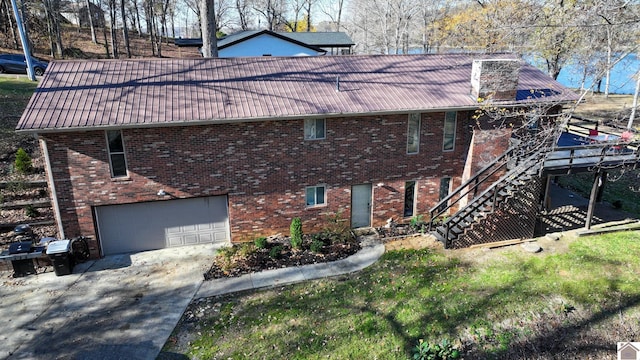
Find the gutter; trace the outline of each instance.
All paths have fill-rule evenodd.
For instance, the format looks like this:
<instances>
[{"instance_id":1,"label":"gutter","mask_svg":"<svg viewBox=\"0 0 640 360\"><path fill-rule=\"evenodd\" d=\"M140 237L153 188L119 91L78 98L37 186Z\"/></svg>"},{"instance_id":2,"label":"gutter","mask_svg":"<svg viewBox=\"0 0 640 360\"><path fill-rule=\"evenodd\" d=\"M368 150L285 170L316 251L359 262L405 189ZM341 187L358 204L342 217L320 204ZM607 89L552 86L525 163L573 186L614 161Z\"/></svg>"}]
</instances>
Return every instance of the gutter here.
<instances>
[{"instance_id":1,"label":"gutter","mask_svg":"<svg viewBox=\"0 0 640 360\"><path fill-rule=\"evenodd\" d=\"M54 133L67 132L90 131L100 131L112 129L133 129L156 128L209 125L242 123L272 121L284 121L325 118L327 119L339 117L354 117L375 116L405 114L413 112L428 113L452 111L472 111L477 110L485 106L498 106L506 108L515 108L530 105L529 103L497 102L495 103L480 103L471 105L452 107L445 107L425 109L405 109L376 111L364 113L334 113L312 114L297 114L286 116L274 117L270 116L251 118L242 118L221 120L217 119L197 120L186 120L169 122L147 123L134 123L91 126L52 128L36 128L16 129L16 133ZM563 104L576 102L573 100L557 100L554 104Z\"/></svg>"}]
</instances>

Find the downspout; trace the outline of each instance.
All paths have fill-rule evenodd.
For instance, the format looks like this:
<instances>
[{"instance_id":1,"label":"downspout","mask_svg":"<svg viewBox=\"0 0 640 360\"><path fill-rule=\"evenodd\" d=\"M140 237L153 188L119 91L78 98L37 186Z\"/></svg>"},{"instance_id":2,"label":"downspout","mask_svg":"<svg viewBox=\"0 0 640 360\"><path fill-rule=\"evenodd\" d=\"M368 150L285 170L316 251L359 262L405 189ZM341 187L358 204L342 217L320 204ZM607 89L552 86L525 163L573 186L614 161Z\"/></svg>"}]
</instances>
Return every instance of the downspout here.
<instances>
[{"instance_id":1,"label":"downspout","mask_svg":"<svg viewBox=\"0 0 640 360\"><path fill-rule=\"evenodd\" d=\"M61 239L65 238L64 232L62 224L60 210L58 202L56 190L50 161L48 151L46 140L39 138L40 144L45 162L46 171L49 188L51 196L51 200L54 213L55 219L58 229L59 234Z\"/></svg>"}]
</instances>

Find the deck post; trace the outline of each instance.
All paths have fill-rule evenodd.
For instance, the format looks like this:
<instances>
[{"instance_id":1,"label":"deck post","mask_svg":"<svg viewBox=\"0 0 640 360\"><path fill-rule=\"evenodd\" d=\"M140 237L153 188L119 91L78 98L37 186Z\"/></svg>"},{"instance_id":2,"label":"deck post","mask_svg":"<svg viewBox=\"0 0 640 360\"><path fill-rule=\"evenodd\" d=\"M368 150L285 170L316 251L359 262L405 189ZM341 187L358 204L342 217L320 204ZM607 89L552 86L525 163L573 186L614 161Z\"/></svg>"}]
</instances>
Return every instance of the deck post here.
<instances>
[{"instance_id":1,"label":"deck post","mask_svg":"<svg viewBox=\"0 0 640 360\"><path fill-rule=\"evenodd\" d=\"M596 203L597 193L598 195L598 190L603 183L602 177L603 175L602 171L599 169L596 173L590 196L587 213L587 217L585 227L588 231L591 227L591 223Z\"/></svg>"},{"instance_id":2,"label":"deck post","mask_svg":"<svg viewBox=\"0 0 640 360\"><path fill-rule=\"evenodd\" d=\"M546 212L550 211L551 207L550 187L552 180L554 176L547 175L546 178L545 184L544 193L542 201L543 210Z\"/></svg>"}]
</instances>

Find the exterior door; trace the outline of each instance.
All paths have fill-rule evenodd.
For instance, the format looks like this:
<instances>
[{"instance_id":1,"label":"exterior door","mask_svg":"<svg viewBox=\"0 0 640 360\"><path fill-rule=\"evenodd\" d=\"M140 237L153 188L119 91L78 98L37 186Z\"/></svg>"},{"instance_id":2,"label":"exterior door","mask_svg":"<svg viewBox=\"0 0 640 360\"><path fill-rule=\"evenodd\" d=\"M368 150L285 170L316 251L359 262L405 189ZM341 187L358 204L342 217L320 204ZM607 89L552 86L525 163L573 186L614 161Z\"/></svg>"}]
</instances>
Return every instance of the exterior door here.
<instances>
[{"instance_id":1,"label":"exterior door","mask_svg":"<svg viewBox=\"0 0 640 360\"><path fill-rule=\"evenodd\" d=\"M353 228L368 227L371 225L371 216L372 188L372 184L364 184L362 185L356 185L352 187L352 200L351 225Z\"/></svg>"}]
</instances>

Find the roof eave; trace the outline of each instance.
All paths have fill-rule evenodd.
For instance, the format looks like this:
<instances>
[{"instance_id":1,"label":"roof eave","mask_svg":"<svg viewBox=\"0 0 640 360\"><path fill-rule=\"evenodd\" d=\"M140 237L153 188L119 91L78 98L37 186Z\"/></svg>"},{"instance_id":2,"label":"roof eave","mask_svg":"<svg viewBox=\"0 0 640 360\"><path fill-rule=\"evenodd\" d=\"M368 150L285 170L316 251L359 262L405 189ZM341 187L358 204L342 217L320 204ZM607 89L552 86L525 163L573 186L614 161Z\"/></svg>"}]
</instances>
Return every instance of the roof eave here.
<instances>
[{"instance_id":1,"label":"roof eave","mask_svg":"<svg viewBox=\"0 0 640 360\"><path fill-rule=\"evenodd\" d=\"M428 109L412 109L392 110L378 111L362 113L336 113L314 114L294 115L279 117L265 117L225 119L191 120L156 123L139 123L91 126L52 128L24 129L16 129L16 132L27 134L40 134L66 132L80 132L113 129L142 128L154 128L169 127L210 125L240 123L268 121L284 121L299 120L315 118L334 118L347 116L352 117L392 115L419 112L425 113L432 112L455 111L463 111L476 110L480 106L463 106L459 107L448 107Z\"/></svg>"}]
</instances>

